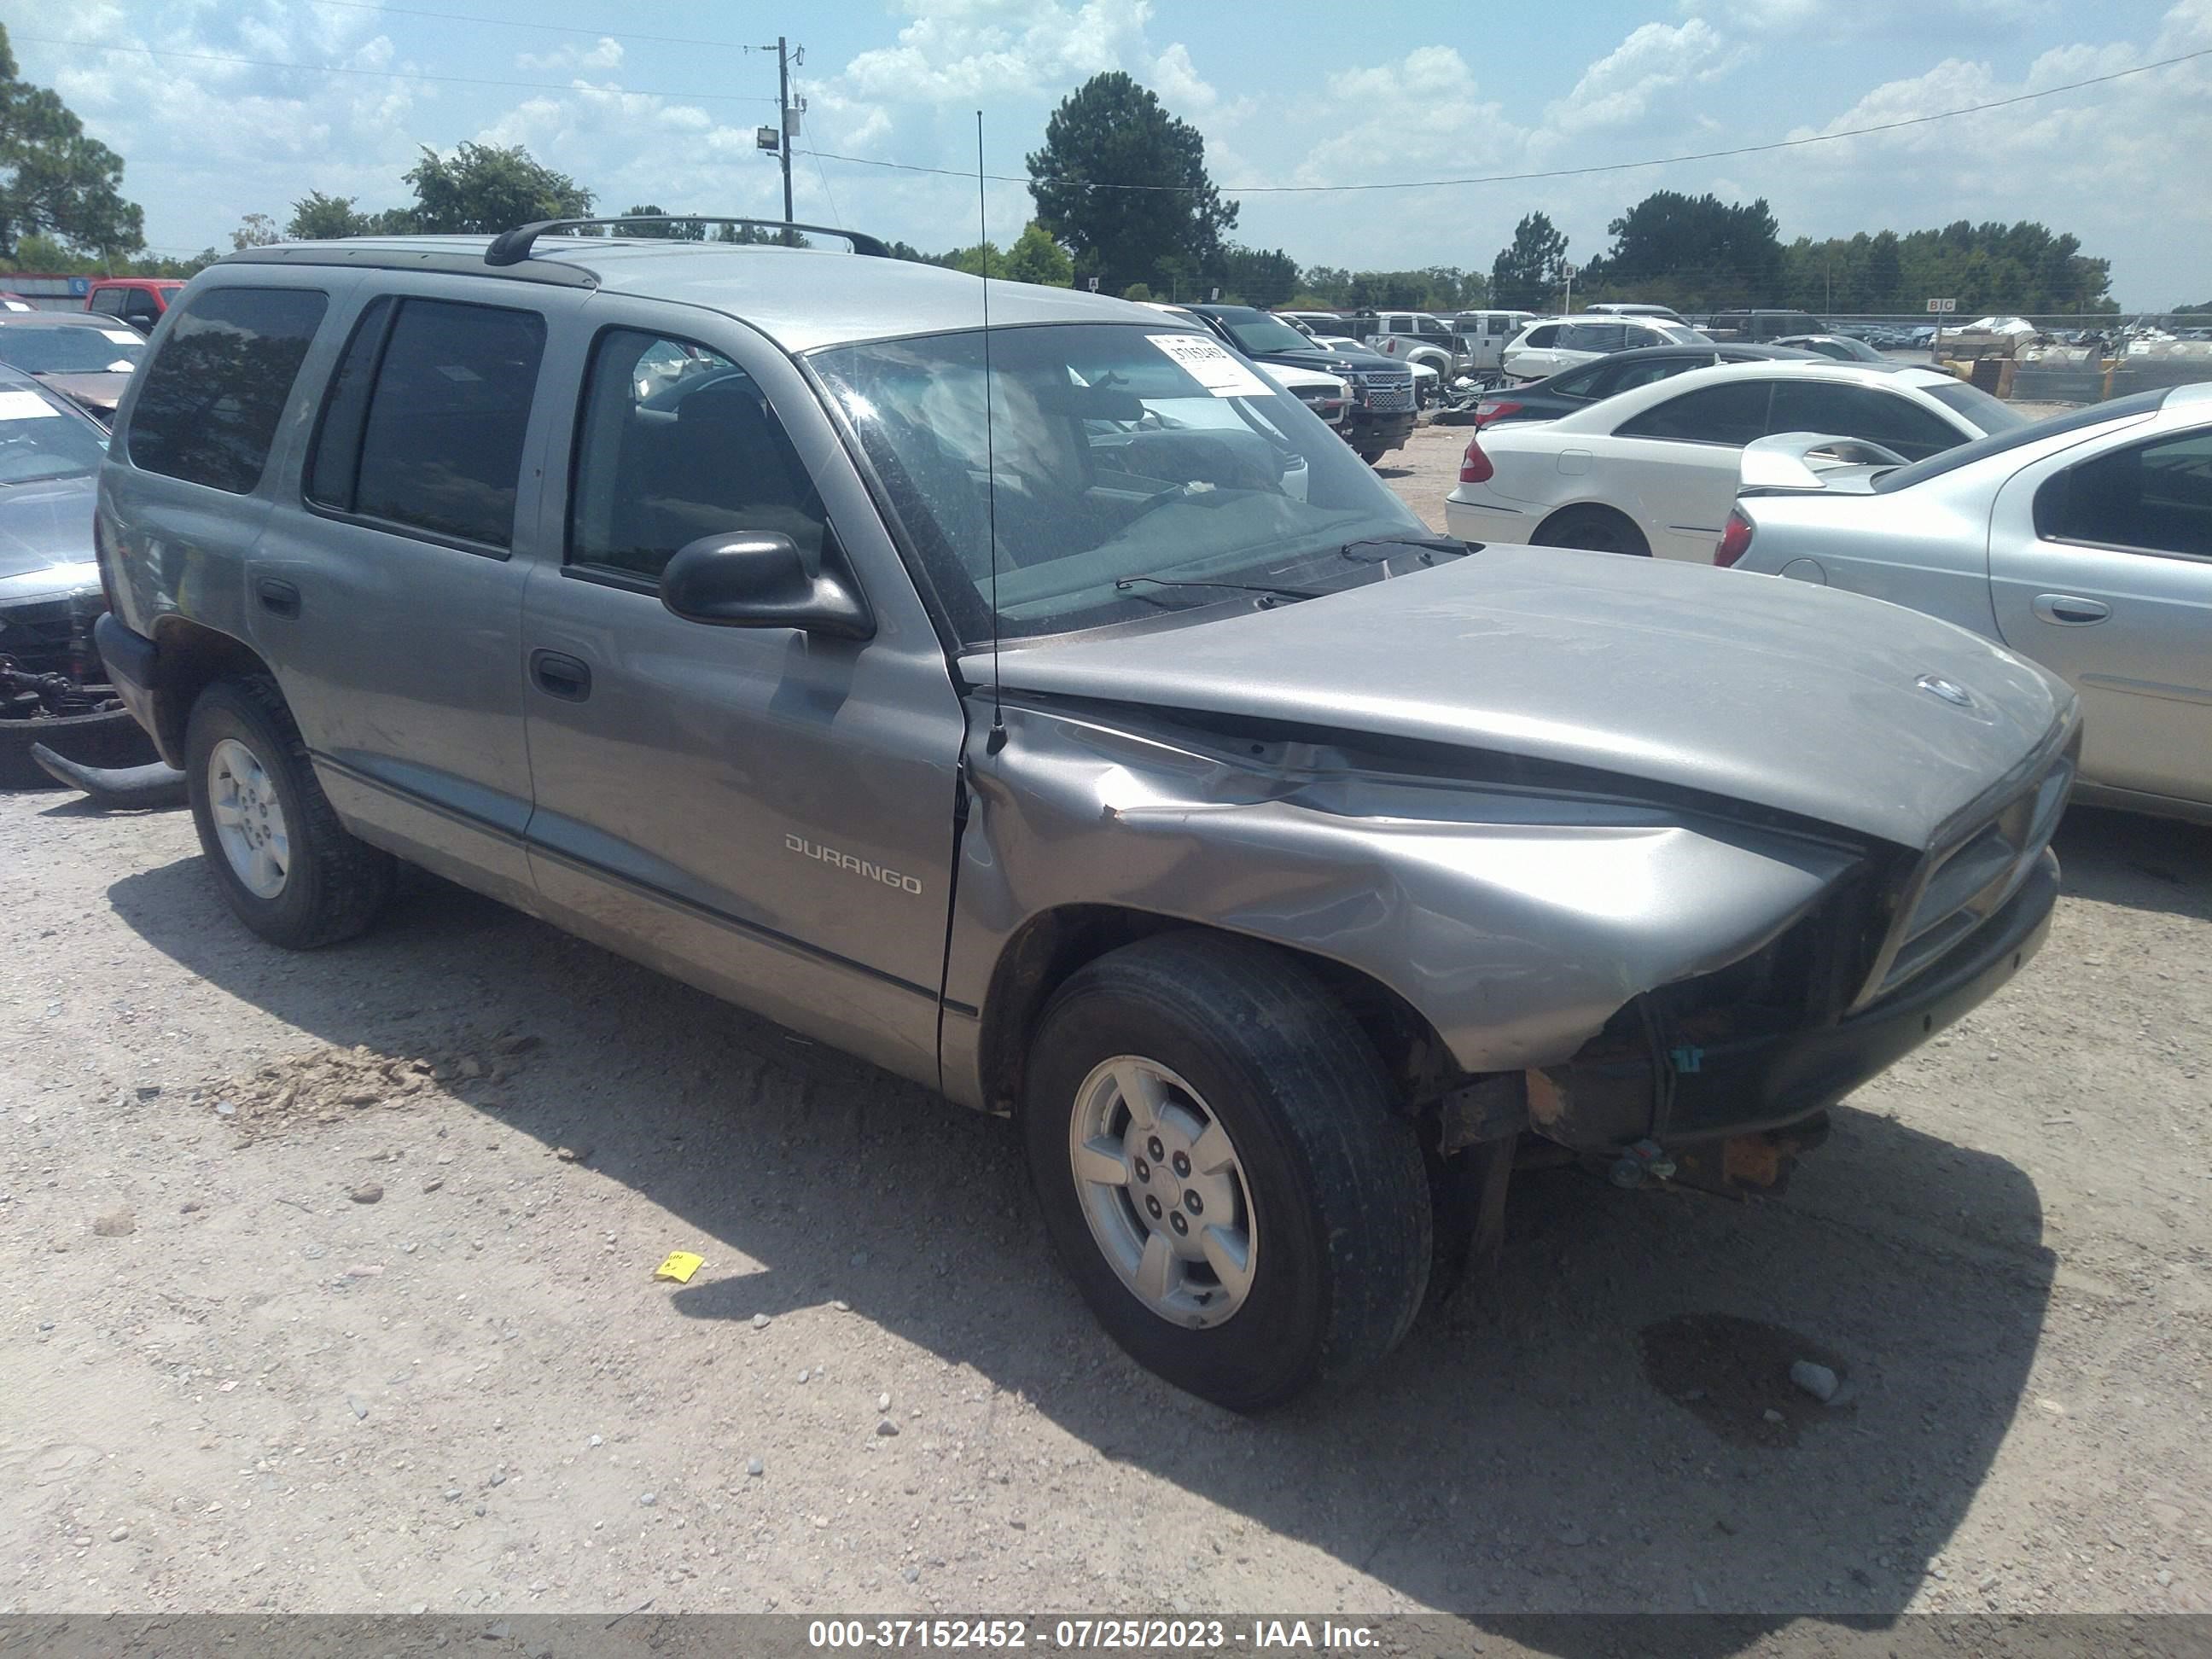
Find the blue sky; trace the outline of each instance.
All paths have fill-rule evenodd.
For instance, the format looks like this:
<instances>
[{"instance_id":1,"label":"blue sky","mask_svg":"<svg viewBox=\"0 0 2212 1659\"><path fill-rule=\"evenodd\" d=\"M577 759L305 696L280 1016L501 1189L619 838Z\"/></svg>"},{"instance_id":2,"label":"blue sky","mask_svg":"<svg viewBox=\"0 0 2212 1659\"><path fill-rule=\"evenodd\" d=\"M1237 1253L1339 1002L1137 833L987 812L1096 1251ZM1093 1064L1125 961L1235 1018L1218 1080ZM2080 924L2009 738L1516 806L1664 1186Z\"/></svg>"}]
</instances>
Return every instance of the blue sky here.
<instances>
[{"instance_id":1,"label":"blue sky","mask_svg":"<svg viewBox=\"0 0 2212 1659\"><path fill-rule=\"evenodd\" d=\"M774 53L739 50L786 34L805 50L796 80L810 103L802 148L933 166L971 166L975 110L985 111L991 170L1017 174L1057 99L1097 70L1127 69L1205 133L1213 176L1225 185L1335 185L1591 166L1827 132L2008 97L2212 46L2212 0L1656 0L1648 4L1367 3L1165 0L951 0L646 8L599 0L88 0L70 6L0 0L25 75L58 89L94 133L121 152L155 246L184 252L217 242L248 212L276 216L311 188L356 197L371 209L409 199L399 179L422 145L517 142L593 189L608 211L645 199L697 211L774 212L781 187L752 131L772 115ZM1237 238L1318 264L1486 266L1521 213L1544 209L1584 258L1606 246L1605 222L1650 189L1769 198L1786 238L2024 216L2075 231L2114 264L2116 295L2130 307L2212 300L2212 196L2202 181L2212 143L2212 56L2145 75L1960 119L1768 155L1564 179L1376 193L1246 193ZM796 164L799 216L852 224L933 249L974 240L972 185L802 155ZM994 234L1010 237L1027 215L1026 192L1008 184L990 192Z\"/></svg>"}]
</instances>

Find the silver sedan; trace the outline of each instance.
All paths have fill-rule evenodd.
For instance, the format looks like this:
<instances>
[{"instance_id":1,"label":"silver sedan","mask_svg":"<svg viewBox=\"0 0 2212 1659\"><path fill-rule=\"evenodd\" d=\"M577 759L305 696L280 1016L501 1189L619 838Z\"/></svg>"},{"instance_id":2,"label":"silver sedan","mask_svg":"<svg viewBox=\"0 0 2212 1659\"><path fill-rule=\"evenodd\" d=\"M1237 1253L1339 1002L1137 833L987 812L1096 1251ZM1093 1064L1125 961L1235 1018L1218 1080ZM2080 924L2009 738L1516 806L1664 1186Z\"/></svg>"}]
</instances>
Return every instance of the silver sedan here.
<instances>
[{"instance_id":1,"label":"silver sedan","mask_svg":"<svg viewBox=\"0 0 2212 1659\"><path fill-rule=\"evenodd\" d=\"M1802 433L1759 441L1743 453L1740 495L1716 554L1717 563L1853 591L1935 615L1997 641L2065 677L2081 696L2087 718L2080 797L2142 811L2212 823L2212 384L2128 396L1976 441L1908 465L1891 453Z\"/></svg>"}]
</instances>

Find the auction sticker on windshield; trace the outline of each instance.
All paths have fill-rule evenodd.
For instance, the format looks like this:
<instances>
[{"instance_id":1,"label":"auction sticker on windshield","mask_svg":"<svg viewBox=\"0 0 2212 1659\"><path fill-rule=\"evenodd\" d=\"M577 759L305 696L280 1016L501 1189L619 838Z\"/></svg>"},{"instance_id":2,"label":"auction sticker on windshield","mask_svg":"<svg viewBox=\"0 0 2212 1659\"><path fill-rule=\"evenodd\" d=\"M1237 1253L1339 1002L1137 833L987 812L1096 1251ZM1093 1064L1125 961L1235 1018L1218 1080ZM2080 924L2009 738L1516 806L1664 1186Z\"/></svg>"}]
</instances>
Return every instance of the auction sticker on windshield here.
<instances>
[{"instance_id":1,"label":"auction sticker on windshield","mask_svg":"<svg viewBox=\"0 0 2212 1659\"><path fill-rule=\"evenodd\" d=\"M12 389L0 392L0 422L25 419L46 417L59 418L61 411L49 404L37 394L29 391Z\"/></svg>"},{"instance_id":2,"label":"auction sticker on windshield","mask_svg":"<svg viewBox=\"0 0 2212 1659\"><path fill-rule=\"evenodd\" d=\"M100 331L109 342L118 343L142 343L143 337L132 331L124 330L103 329Z\"/></svg>"},{"instance_id":3,"label":"auction sticker on windshield","mask_svg":"<svg viewBox=\"0 0 2212 1659\"><path fill-rule=\"evenodd\" d=\"M1212 340L1192 333L1146 337L1150 342L1194 378L1215 398L1268 396L1275 389Z\"/></svg>"}]
</instances>

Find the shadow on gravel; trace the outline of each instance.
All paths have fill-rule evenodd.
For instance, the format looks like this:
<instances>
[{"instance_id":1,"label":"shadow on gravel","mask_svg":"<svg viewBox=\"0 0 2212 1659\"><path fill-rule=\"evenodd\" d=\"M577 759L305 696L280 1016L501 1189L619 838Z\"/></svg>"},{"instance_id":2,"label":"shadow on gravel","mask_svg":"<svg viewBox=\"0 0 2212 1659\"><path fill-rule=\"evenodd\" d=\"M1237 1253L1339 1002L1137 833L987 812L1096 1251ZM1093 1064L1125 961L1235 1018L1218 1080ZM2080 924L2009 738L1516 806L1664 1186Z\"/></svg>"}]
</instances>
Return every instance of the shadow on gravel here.
<instances>
[{"instance_id":1,"label":"shadow on gravel","mask_svg":"<svg viewBox=\"0 0 2212 1659\"><path fill-rule=\"evenodd\" d=\"M2077 805L2069 809L2053 842L2062 862L2063 891L2069 896L2139 909L2212 920L2212 827Z\"/></svg>"},{"instance_id":2,"label":"shadow on gravel","mask_svg":"<svg viewBox=\"0 0 2212 1659\"><path fill-rule=\"evenodd\" d=\"M1802 1611L1883 1619L1903 1607L1972 1503L2021 1402L2054 1273L2035 1186L2013 1164L1846 1107L1785 1198L1745 1205L1675 1191L1624 1194L1569 1170L1523 1174L1499 1272L1413 1336L1385 1372L1355 1391L1247 1421L1181 1395L1136 1369L1103 1337L1048 1257L1010 1131L483 899L426 878L411 883L371 937L306 957L269 950L234 926L197 861L180 861L114 884L114 909L156 949L320 1041L398 1054L512 1031L542 1036L516 1103L486 1109L550 1147L591 1147L590 1164L767 1271L691 1285L669 1304L690 1320L739 1321L841 1298L890 1332L1030 1401L1077 1440L1383 1582L1405 1598L1532 1640L1513 1613L1695 1610L1751 1613L1748 1620L1679 1620L1666 1632L1668 1652L1734 1654ZM1541 1642L1565 1656L1615 1650L1620 1630L1567 1620L1542 1626ZM1825 1409L1790 1387L1791 1358L1815 1358L1842 1374L1845 1393ZM1231 1521L1212 1541L1231 1583L1236 1557L1268 1547ZM1325 1579L1313 1599L1335 1605L1346 1585Z\"/></svg>"}]
</instances>

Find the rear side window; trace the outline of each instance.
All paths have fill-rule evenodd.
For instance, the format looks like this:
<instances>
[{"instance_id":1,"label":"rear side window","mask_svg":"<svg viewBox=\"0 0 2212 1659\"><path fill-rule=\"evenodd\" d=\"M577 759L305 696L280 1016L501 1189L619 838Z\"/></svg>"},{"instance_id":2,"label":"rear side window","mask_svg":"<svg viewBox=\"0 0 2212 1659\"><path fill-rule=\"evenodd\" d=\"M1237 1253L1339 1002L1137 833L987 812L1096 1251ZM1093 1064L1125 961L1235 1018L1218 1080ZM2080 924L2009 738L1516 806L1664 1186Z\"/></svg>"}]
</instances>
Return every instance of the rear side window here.
<instances>
[{"instance_id":1,"label":"rear side window","mask_svg":"<svg viewBox=\"0 0 2212 1659\"><path fill-rule=\"evenodd\" d=\"M307 498L327 509L501 550L510 548L524 446L544 340L544 322L533 312L425 299L377 300L364 312L331 386L308 471Z\"/></svg>"},{"instance_id":2,"label":"rear side window","mask_svg":"<svg viewBox=\"0 0 2212 1659\"><path fill-rule=\"evenodd\" d=\"M262 477L277 424L304 357L327 308L327 296L318 289L232 288L205 290L179 310L161 349L143 368L126 439L126 452L134 467L240 495L252 492Z\"/></svg>"},{"instance_id":3,"label":"rear side window","mask_svg":"<svg viewBox=\"0 0 2212 1659\"><path fill-rule=\"evenodd\" d=\"M566 559L570 564L655 581L675 551L702 537L746 531L789 536L811 566L822 549L826 516L817 494L782 424L752 379L723 356L697 343L629 330L604 333L595 347L580 419Z\"/></svg>"},{"instance_id":4,"label":"rear side window","mask_svg":"<svg viewBox=\"0 0 2212 1659\"><path fill-rule=\"evenodd\" d=\"M2034 505L2037 533L2045 539L2083 542L2199 557L2212 557L2212 432L2198 431L2118 450L2086 461L2057 474L2038 491Z\"/></svg>"},{"instance_id":5,"label":"rear side window","mask_svg":"<svg viewBox=\"0 0 2212 1659\"><path fill-rule=\"evenodd\" d=\"M1616 436L1652 438L1741 447L1765 434L1770 388L1769 382L1755 380L1706 386L1667 399L1615 429Z\"/></svg>"},{"instance_id":6,"label":"rear side window","mask_svg":"<svg viewBox=\"0 0 2212 1659\"><path fill-rule=\"evenodd\" d=\"M1547 325L1531 330L1522 344L1528 349L1543 349L1552 347L1562 331L1559 325Z\"/></svg>"},{"instance_id":7,"label":"rear side window","mask_svg":"<svg viewBox=\"0 0 2212 1659\"><path fill-rule=\"evenodd\" d=\"M1607 353L1621 349L1626 343L1627 327L1617 322L1570 325L1565 329L1559 343L1563 349Z\"/></svg>"},{"instance_id":8,"label":"rear side window","mask_svg":"<svg viewBox=\"0 0 2212 1659\"><path fill-rule=\"evenodd\" d=\"M88 307L92 311L108 315L120 315L122 307L123 291L116 289L102 289L94 292Z\"/></svg>"}]
</instances>

